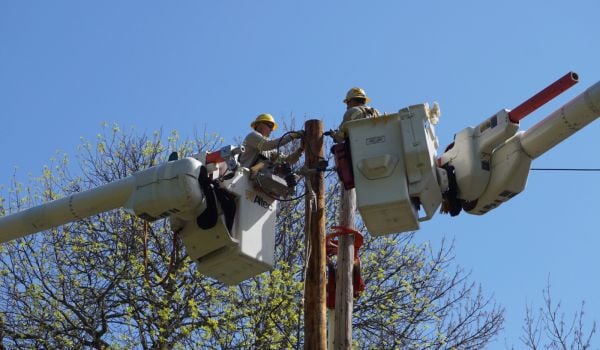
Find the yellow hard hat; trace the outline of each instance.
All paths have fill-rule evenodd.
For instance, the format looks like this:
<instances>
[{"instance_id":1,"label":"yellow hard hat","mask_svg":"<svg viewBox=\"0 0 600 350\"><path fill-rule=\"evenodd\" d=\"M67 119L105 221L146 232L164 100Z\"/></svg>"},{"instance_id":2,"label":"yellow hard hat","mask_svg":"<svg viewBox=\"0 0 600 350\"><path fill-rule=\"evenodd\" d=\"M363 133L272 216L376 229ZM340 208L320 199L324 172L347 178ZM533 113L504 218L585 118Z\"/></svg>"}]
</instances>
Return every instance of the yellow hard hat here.
<instances>
[{"instance_id":1,"label":"yellow hard hat","mask_svg":"<svg viewBox=\"0 0 600 350\"><path fill-rule=\"evenodd\" d=\"M273 125L272 131L277 129L277 124L274 119L272 115L265 113L263 114L261 114L258 116L256 118L251 124L250 126L254 129L257 123L262 122L272 123Z\"/></svg>"},{"instance_id":2,"label":"yellow hard hat","mask_svg":"<svg viewBox=\"0 0 600 350\"><path fill-rule=\"evenodd\" d=\"M350 99L356 98L360 98L365 99L366 104L367 103L371 100L366 95L365 91L361 88L357 87L353 87L347 92L346 97L343 101L343 103L347 103Z\"/></svg>"}]
</instances>

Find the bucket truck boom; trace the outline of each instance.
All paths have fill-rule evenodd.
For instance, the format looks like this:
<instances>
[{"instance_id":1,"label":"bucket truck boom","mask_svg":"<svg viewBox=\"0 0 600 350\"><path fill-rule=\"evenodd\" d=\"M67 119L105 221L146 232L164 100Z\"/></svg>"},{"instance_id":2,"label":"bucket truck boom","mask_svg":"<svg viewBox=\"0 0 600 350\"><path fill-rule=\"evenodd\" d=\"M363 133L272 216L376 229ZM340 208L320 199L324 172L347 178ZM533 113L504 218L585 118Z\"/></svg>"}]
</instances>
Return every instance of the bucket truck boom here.
<instances>
[{"instance_id":1,"label":"bucket truck boom","mask_svg":"<svg viewBox=\"0 0 600 350\"><path fill-rule=\"evenodd\" d=\"M524 190L532 161L600 116L600 82L593 85L572 100L526 131L519 131L519 121L536 109L573 85L579 80L577 74L570 72L513 110L502 110L475 127L468 127L456 134L454 141L438 159L436 153L438 143L434 128L440 115L436 104L432 109L426 104L415 105L380 117L355 120L346 123L349 137L343 144L336 145L332 150L335 157L339 175L346 189L356 187L358 209L369 232L377 235L418 230L420 222L431 219L435 211L442 203L442 212L447 212L454 216L464 210L470 214L484 215Z\"/></svg>"},{"instance_id":2,"label":"bucket truck boom","mask_svg":"<svg viewBox=\"0 0 600 350\"><path fill-rule=\"evenodd\" d=\"M456 215L462 209L471 214L482 215L504 203L524 190L532 160L540 156L596 119L600 116L600 82L595 84L526 131L518 131L519 121L528 114L521 111L532 111L578 81L576 73L569 73L513 111L501 111L485 122L469 137L464 136L470 133L469 127L456 135L454 144L440 157L439 164L450 171L454 171L455 182L451 181L450 186L455 188L454 197L447 197L452 207L451 215ZM511 131L503 133L501 137L495 137L494 128ZM479 146L487 141L487 149Z\"/></svg>"},{"instance_id":3,"label":"bucket truck boom","mask_svg":"<svg viewBox=\"0 0 600 350\"><path fill-rule=\"evenodd\" d=\"M259 187L247 168L239 166L237 159L244 147L227 146L216 152L175 160L143 170L128 177L102 186L78 193L0 218L0 243L45 230L121 207L148 221L154 221L161 218L170 218L172 230L179 232L190 258L196 261L200 272L228 284L232 285L271 269L274 263L274 233L277 201L264 192L282 196L287 189L284 181L271 174L262 174L263 180ZM266 182L265 177L274 180ZM265 183L271 184L265 189Z\"/></svg>"}]
</instances>

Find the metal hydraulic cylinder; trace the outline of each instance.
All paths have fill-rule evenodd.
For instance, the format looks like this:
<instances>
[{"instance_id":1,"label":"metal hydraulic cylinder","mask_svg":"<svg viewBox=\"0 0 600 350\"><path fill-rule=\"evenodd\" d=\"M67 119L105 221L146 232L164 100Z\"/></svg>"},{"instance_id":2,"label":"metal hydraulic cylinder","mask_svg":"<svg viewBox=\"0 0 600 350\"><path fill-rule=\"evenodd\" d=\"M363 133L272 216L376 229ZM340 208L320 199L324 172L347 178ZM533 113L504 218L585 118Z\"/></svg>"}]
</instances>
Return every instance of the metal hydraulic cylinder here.
<instances>
[{"instance_id":1,"label":"metal hydraulic cylinder","mask_svg":"<svg viewBox=\"0 0 600 350\"><path fill-rule=\"evenodd\" d=\"M0 243L8 241L75 221L123 206L135 188L135 182L133 178L129 177L90 190L73 194L57 200L0 218Z\"/></svg>"},{"instance_id":2,"label":"metal hydraulic cylinder","mask_svg":"<svg viewBox=\"0 0 600 350\"><path fill-rule=\"evenodd\" d=\"M525 152L533 159L538 157L596 119L600 116L600 82L598 82L538 123L526 131L521 138L521 144Z\"/></svg>"},{"instance_id":3,"label":"metal hydraulic cylinder","mask_svg":"<svg viewBox=\"0 0 600 350\"><path fill-rule=\"evenodd\" d=\"M491 161L491 177L485 190L472 207L464 209L471 214L482 215L496 208L521 192L525 189L530 166L532 161L598 118L600 114L600 82L598 82L535 125L526 131L518 133L494 150Z\"/></svg>"},{"instance_id":4,"label":"metal hydraulic cylinder","mask_svg":"<svg viewBox=\"0 0 600 350\"><path fill-rule=\"evenodd\" d=\"M146 169L130 176L92 189L77 193L19 212L0 217L0 243L52 228L118 208L123 207L131 211L136 215L150 221L173 215L184 220L192 219L205 208L204 196L198 186L198 175L201 162L191 158L186 158Z\"/></svg>"}]
</instances>

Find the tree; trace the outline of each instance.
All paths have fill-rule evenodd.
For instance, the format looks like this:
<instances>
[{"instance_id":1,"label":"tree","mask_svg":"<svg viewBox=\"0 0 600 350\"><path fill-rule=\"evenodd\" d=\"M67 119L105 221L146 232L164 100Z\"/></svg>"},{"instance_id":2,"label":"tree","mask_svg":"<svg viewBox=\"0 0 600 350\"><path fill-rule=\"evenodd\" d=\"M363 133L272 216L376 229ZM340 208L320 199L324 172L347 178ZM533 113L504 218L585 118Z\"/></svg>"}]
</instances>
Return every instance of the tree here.
<instances>
[{"instance_id":1,"label":"tree","mask_svg":"<svg viewBox=\"0 0 600 350\"><path fill-rule=\"evenodd\" d=\"M592 340L596 330L596 323L594 320L590 329L586 331L584 323L584 308L585 304L583 301L579 310L575 312L570 322L562 309L561 301L555 304L552 302L550 283L549 282L542 292L543 296L544 305L535 313L532 305L526 305L526 314L523 329L523 334L520 338L521 342L529 349L574 349L581 350L590 349Z\"/></svg>"},{"instance_id":2,"label":"tree","mask_svg":"<svg viewBox=\"0 0 600 350\"><path fill-rule=\"evenodd\" d=\"M123 210L108 212L0 246L0 344L10 348L61 348L65 347L163 349L192 348L221 349L254 348L298 349L303 345L303 284L305 259L303 201L280 202L277 223L275 269L234 287L227 287L198 273L177 237L172 234L167 223L160 221L147 225ZM361 255L366 291L356 302L354 317L355 344L357 348L415 348L424 349L481 348L500 331L503 320L503 310L482 294L464 270L453 268L452 243L434 251L427 244L413 244L412 233L373 239L367 235ZM161 132L154 133L151 137L129 134L116 127L105 129L94 143L84 141L78 155L80 168L77 175L72 175L68 158L62 157L44 168L42 175L25 187L14 180L6 199L0 198L0 215L15 211L125 177L134 172L164 161L171 149L186 155L215 148L223 142L217 137L205 134L190 141L180 141L175 131L163 142ZM333 174L328 174L328 222L334 224L337 210L337 182Z\"/></svg>"}]
</instances>

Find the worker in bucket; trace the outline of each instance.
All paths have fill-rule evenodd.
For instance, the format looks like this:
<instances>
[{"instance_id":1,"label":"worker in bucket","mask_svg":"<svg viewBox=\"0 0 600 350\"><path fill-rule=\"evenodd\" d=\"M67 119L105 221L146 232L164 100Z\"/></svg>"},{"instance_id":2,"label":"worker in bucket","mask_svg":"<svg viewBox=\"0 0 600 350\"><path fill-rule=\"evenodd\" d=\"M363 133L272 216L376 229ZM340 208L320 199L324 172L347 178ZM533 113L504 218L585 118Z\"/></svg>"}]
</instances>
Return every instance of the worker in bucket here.
<instances>
[{"instance_id":1,"label":"worker in bucket","mask_svg":"<svg viewBox=\"0 0 600 350\"><path fill-rule=\"evenodd\" d=\"M348 91L344 100L343 101L346 105L347 109L343 117L343 120L334 136L337 142L341 142L346 137L347 130L345 127L345 123L354 120L379 116L379 112L374 108L366 105L370 100L363 89L358 87L353 87Z\"/></svg>"},{"instance_id":2,"label":"worker in bucket","mask_svg":"<svg viewBox=\"0 0 600 350\"><path fill-rule=\"evenodd\" d=\"M262 160L269 160L275 162L285 162L292 165L298 161L304 149L302 144L296 151L288 155L278 153L278 148L290 142L295 139L299 139L303 137L303 131L296 131L290 132L280 138L274 139L269 138L271 132L277 129L277 124L272 115L264 113L257 116L250 125L253 130L246 136L243 142L245 150L241 155L239 160L241 165L250 169Z\"/></svg>"}]
</instances>

